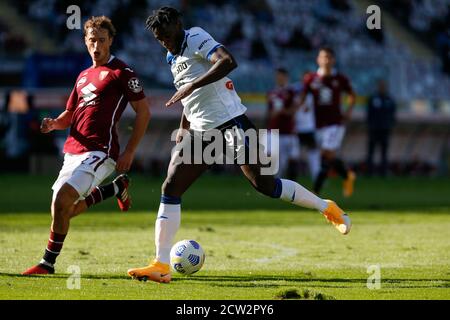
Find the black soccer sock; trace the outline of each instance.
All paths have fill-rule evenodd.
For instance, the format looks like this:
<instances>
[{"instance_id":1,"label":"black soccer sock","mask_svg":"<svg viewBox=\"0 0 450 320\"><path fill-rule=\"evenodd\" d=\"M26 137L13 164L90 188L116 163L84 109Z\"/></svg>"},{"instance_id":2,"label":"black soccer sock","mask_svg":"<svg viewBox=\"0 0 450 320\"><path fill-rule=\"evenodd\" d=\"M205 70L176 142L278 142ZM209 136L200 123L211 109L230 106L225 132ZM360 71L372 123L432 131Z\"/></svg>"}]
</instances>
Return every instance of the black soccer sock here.
<instances>
[{"instance_id":1,"label":"black soccer sock","mask_svg":"<svg viewBox=\"0 0 450 320\"><path fill-rule=\"evenodd\" d=\"M319 194L328 175L328 173L330 166L328 162L322 158L321 169L315 180L313 189L316 194Z\"/></svg>"},{"instance_id":2,"label":"black soccer sock","mask_svg":"<svg viewBox=\"0 0 450 320\"><path fill-rule=\"evenodd\" d=\"M114 186L114 182L109 184L95 187L91 193L85 200L88 207L89 207L102 201L115 195L116 194Z\"/></svg>"},{"instance_id":3,"label":"black soccer sock","mask_svg":"<svg viewBox=\"0 0 450 320\"><path fill-rule=\"evenodd\" d=\"M297 168L298 166L297 161L294 160L290 160L288 163L287 174L287 178L290 180L296 180L297 176L298 168Z\"/></svg>"},{"instance_id":4,"label":"black soccer sock","mask_svg":"<svg viewBox=\"0 0 450 320\"><path fill-rule=\"evenodd\" d=\"M336 170L336 171L342 178L347 179L348 177L348 170L342 160L338 158L336 158L333 162L334 169Z\"/></svg>"}]
</instances>

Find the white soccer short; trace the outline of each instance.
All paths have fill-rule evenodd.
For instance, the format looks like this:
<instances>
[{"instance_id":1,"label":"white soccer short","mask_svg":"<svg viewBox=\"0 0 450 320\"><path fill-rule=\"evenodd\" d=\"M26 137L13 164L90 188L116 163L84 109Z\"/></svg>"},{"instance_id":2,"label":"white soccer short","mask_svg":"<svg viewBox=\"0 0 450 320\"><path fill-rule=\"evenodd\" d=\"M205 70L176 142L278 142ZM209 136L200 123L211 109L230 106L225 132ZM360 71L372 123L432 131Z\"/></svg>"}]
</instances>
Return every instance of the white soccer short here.
<instances>
[{"instance_id":1,"label":"white soccer short","mask_svg":"<svg viewBox=\"0 0 450 320\"><path fill-rule=\"evenodd\" d=\"M70 184L77 191L80 196L78 200L82 200L90 194L93 189L114 172L116 164L114 160L108 157L104 152L98 151L93 151L80 154L72 154L66 153L64 157L64 163L58 177L52 187L53 191L53 200L54 200L59 189L66 183Z\"/></svg>"},{"instance_id":2,"label":"white soccer short","mask_svg":"<svg viewBox=\"0 0 450 320\"><path fill-rule=\"evenodd\" d=\"M334 151L338 150L341 146L345 132L345 127L341 125L333 125L331 126L324 127L316 130L316 136L319 148L323 150L327 150Z\"/></svg>"},{"instance_id":3,"label":"white soccer short","mask_svg":"<svg viewBox=\"0 0 450 320\"><path fill-rule=\"evenodd\" d=\"M280 153L273 155L278 157L281 153L289 159L296 158L300 156L300 150L298 144L298 137L294 134L280 134L276 137L279 139L275 139L275 135L269 130L268 130L266 135L265 133L261 135L261 139L260 143L265 147L266 153L268 155L272 155L272 153L272 151Z\"/></svg>"},{"instance_id":4,"label":"white soccer short","mask_svg":"<svg viewBox=\"0 0 450 320\"><path fill-rule=\"evenodd\" d=\"M287 167L289 159L295 159L299 158L300 154L300 150L298 142L298 137L294 134L283 134L275 135L269 130L267 133L262 135L260 143L264 146L266 151L266 155L270 155L273 165L274 170L271 174L278 175L283 174Z\"/></svg>"},{"instance_id":5,"label":"white soccer short","mask_svg":"<svg viewBox=\"0 0 450 320\"><path fill-rule=\"evenodd\" d=\"M298 143L298 137L294 134L280 134L279 139L280 146L279 150L280 156L285 157L288 159L295 159L299 157L300 155L300 151Z\"/></svg>"}]
</instances>

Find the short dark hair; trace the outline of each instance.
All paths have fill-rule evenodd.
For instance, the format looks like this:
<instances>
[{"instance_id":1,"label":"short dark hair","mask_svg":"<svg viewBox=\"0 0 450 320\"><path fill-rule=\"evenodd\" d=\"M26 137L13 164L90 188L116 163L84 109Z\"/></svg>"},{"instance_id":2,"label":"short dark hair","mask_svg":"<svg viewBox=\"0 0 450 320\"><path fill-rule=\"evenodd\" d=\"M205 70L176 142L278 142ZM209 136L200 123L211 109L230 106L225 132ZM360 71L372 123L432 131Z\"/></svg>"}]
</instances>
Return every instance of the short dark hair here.
<instances>
[{"instance_id":1,"label":"short dark hair","mask_svg":"<svg viewBox=\"0 0 450 320\"><path fill-rule=\"evenodd\" d=\"M146 21L146 29L154 31L160 27L165 24L173 24L177 23L180 19L182 15L178 10L172 7L162 7L153 11L152 15L149 16Z\"/></svg>"},{"instance_id":2,"label":"short dark hair","mask_svg":"<svg viewBox=\"0 0 450 320\"><path fill-rule=\"evenodd\" d=\"M318 52L324 51L330 54L334 57L335 56L335 52L331 47L327 46L323 46L322 48L321 46Z\"/></svg>"},{"instance_id":3,"label":"short dark hair","mask_svg":"<svg viewBox=\"0 0 450 320\"><path fill-rule=\"evenodd\" d=\"M276 72L281 73L283 74L288 75L288 72L286 68L282 67L278 67L276 70Z\"/></svg>"}]
</instances>

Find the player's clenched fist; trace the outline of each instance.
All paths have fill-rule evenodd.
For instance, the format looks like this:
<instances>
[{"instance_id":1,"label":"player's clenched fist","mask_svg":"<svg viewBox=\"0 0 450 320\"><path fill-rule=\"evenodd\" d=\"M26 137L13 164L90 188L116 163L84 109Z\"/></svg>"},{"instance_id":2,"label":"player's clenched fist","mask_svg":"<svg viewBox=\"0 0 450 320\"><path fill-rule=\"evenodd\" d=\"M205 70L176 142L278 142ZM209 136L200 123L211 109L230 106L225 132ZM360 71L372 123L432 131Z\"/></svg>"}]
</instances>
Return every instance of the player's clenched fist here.
<instances>
[{"instance_id":1,"label":"player's clenched fist","mask_svg":"<svg viewBox=\"0 0 450 320\"><path fill-rule=\"evenodd\" d=\"M44 118L42 121L40 128L40 131L43 133L47 133L55 129L54 126L56 120L49 118Z\"/></svg>"}]
</instances>

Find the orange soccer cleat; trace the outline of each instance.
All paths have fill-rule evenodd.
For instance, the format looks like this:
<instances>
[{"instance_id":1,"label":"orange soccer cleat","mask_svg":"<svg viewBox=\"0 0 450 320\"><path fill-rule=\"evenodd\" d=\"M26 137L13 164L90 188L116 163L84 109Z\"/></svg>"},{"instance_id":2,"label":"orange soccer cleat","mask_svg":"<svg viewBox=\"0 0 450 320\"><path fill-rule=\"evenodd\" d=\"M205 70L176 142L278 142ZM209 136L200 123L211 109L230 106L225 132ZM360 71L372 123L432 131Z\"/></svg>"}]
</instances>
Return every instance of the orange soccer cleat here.
<instances>
[{"instance_id":1,"label":"orange soccer cleat","mask_svg":"<svg viewBox=\"0 0 450 320\"><path fill-rule=\"evenodd\" d=\"M349 233L351 228L351 221L347 214L340 208L337 205L334 201L330 200L324 200L328 203L328 207L324 210L326 211L322 212L326 219L334 225L338 231L345 235Z\"/></svg>"},{"instance_id":2,"label":"orange soccer cleat","mask_svg":"<svg viewBox=\"0 0 450 320\"><path fill-rule=\"evenodd\" d=\"M356 179L356 174L352 171L350 170L348 173L347 177L343 182L343 193L344 197L349 197L353 194L354 190L354 183Z\"/></svg>"},{"instance_id":3,"label":"orange soccer cleat","mask_svg":"<svg viewBox=\"0 0 450 320\"><path fill-rule=\"evenodd\" d=\"M134 279L141 281L145 281L150 280L161 283L168 283L171 281L171 277L170 266L166 264L160 262L155 259L150 265L146 267L140 268L129 269L127 273Z\"/></svg>"}]
</instances>

